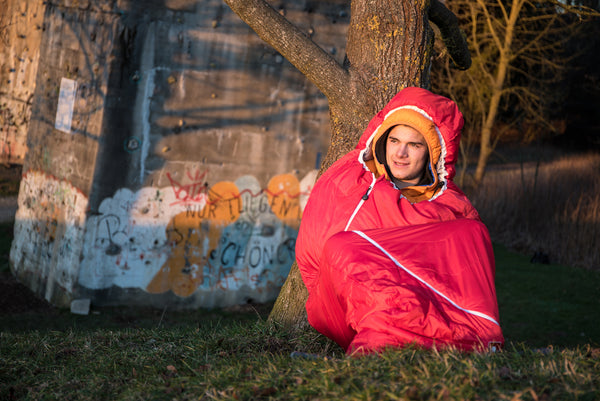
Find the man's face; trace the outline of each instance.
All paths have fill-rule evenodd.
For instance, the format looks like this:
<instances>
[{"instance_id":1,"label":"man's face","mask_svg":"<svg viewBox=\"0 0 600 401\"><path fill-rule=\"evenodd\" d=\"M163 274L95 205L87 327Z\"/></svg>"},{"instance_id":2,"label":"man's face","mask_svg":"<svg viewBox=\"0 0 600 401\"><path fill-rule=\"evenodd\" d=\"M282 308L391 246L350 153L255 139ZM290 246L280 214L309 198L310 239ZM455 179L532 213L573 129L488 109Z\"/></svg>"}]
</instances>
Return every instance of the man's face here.
<instances>
[{"instance_id":1,"label":"man's face","mask_svg":"<svg viewBox=\"0 0 600 401\"><path fill-rule=\"evenodd\" d=\"M386 161L392 175L397 179L407 184L406 186L418 184L422 177L428 158L428 147L424 137L417 131L410 127L402 125L396 125L390 132L387 139L386 148Z\"/></svg>"}]
</instances>

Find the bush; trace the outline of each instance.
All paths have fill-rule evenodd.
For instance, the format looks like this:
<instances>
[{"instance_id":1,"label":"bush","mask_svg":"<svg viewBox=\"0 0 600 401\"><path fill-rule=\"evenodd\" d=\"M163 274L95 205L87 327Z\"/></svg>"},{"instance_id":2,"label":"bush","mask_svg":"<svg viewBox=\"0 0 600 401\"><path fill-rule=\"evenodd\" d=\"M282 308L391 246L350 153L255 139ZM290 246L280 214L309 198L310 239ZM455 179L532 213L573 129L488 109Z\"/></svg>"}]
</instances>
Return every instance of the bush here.
<instances>
[{"instance_id":1,"label":"bush","mask_svg":"<svg viewBox=\"0 0 600 401\"><path fill-rule=\"evenodd\" d=\"M600 270L600 250L597 245L600 235L600 154L587 154L575 156L566 156L551 162L544 163L534 162L493 169L489 171L482 185L471 192L470 198L488 227L493 241L503 244L513 250L526 254L540 256L539 260L545 262L546 257L553 263L559 263L591 269Z\"/></svg>"}]
</instances>

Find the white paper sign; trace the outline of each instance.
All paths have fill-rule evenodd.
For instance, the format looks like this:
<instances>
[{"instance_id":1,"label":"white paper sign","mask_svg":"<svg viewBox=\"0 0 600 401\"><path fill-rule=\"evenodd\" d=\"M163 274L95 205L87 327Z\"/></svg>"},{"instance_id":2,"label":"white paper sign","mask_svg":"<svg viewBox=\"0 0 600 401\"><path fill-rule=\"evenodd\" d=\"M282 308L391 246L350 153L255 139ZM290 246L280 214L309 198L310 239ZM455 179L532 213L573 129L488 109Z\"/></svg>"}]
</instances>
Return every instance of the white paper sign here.
<instances>
[{"instance_id":1,"label":"white paper sign","mask_svg":"<svg viewBox=\"0 0 600 401\"><path fill-rule=\"evenodd\" d=\"M77 81L62 77L59 96L55 124L55 128L66 133L71 133L71 127L74 105L77 89Z\"/></svg>"}]
</instances>

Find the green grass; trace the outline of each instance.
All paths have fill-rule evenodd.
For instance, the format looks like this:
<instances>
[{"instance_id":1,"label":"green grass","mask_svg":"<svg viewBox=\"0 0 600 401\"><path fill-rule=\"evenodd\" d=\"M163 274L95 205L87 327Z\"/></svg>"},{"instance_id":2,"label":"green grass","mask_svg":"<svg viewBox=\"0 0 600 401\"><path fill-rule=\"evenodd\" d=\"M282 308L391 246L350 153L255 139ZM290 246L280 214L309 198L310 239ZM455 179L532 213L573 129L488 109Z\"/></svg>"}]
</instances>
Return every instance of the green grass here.
<instances>
[{"instance_id":1,"label":"green grass","mask_svg":"<svg viewBox=\"0 0 600 401\"><path fill-rule=\"evenodd\" d=\"M309 400L321 399L336 400L504 400L594 400L600 398L600 324L600 273L557 265L530 264L527 258L496 247L498 294L502 324L507 341L505 350L495 353L468 353L417 349L389 350L381 355L356 358L346 357L340 348L312 331L296 338L266 322L270 305L247 306L222 310L173 311L119 307L93 309L89 316L74 315L65 310L43 309L15 315L0 313L0 400L256 400L260 399ZM294 351L311 354L297 356Z\"/></svg>"},{"instance_id":2,"label":"green grass","mask_svg":"<svg viewBox=\"0 0 600 401\"><path fill-rule=\"evenodd\" d=\"M7 399L147 400L200 399L370 399L374 400L385 399L572 399L597 400L600 368L599 350L588 346L540 351L511 344L502 352L494 354L468 354L452 351L436 352L410 348L399 351L389 351L380 356L356 358L345 357L338 352L327 351L328 358L296 358L289 355L295 349L322 352L324 343L310 338L295 340L288 338L283 331L271 328L263 322L207 324L202 329L195 324L183 327L106 330L33 331L26 333L1 333L0 398Z\"/></svg>"},{"instance_id":3,"label":"green grass","mask_svg":"<svg viewBox=\"0 0 600 401\"><path fill-rule=\"evenodd\" d=\"M495 246L496 265L496 286L500 311L501 325L507 340L515 342L526 342L529 346L542 347L553 345L572 347L587 343L600 345L600 272L550 264L532 264L527 257L507 251L505 247Z\"/></svg>"}]
</instances>

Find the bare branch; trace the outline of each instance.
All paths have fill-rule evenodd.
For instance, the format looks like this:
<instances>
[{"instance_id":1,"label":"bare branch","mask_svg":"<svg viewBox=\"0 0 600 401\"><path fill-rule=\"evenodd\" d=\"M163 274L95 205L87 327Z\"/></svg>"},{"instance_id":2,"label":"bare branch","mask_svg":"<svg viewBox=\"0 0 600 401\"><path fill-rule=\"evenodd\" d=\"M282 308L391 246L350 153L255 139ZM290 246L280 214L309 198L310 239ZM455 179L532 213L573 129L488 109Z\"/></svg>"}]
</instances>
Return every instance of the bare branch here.
<instances>
[{"instance_id":1,"label":"bare branch","mask_svg":"<svg viewBox=\"0 0 600 401\"><path fill-rule=\"evenodd\" d=\"M509 18L505 7L502 1L497 0L496 2L499 8L501 9L504 20L504 24L508 24L509 20Z\"/></svg>"},{"instance_id":2,"label":"bare branch","mask_svg":"<svg viewBox=\"0 0 600 401\"><path fill-rule=\"evenodd\" d=\"M469 7L471 23L470 31L471 33L471 44L475 51L475 58L481 60L485 59L480 49L489 47L486 39L493 41L493 38L481 38L478 36L477 21L477 11L474 4L469 4L468 7ZM489 81L493 81L493 76L492 72L488 69L485 63L479 63L478 67L484 75Z\"/></svg>"},{"instance_id":3,"label":"bare branch","mask_svg":"<svg viewBox=\"0 0 600 401\"><path fill-rule=\"evenodd\" d=\"M280 14L264 0L223 0L227 5L245 22L257 33L259 37L274 48L320 89L330 102L343 98L348 90L348 73L334 58L315 43L303 32Z\"/></svg>"},{"instance_id":4,"label":"bare branch","mask_svg":"<svg viewBox=\"0 0 600 401\"><path fill-rule=\"evenodd\" d=\"M502 49L504 49L504 45L500 39L492 23L494 20L489 13L487 6L483 0L478 0L477 2L479 5L485 16L485 20L488 26L490 33L494 40L499 51L502 52Z\"/></svg>"},{"instance_id":5,"label":"bare branch","mask_svg":"<svg viewBox=\"0 0 600 401\"><path fill-rule=\"evenodd\" d=\"M522 54L526 54L530 49L538 44L542 38L547 37L551 29L554 22L558 17L555 13L552 17L550 21L545 23L547 24L545 28L537 33L534 38L532 38L528 44L522 47L513 53L515 58Z\"/></svg>"}]
</instances>

